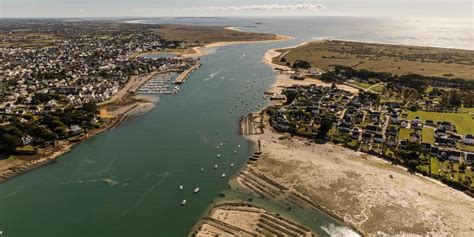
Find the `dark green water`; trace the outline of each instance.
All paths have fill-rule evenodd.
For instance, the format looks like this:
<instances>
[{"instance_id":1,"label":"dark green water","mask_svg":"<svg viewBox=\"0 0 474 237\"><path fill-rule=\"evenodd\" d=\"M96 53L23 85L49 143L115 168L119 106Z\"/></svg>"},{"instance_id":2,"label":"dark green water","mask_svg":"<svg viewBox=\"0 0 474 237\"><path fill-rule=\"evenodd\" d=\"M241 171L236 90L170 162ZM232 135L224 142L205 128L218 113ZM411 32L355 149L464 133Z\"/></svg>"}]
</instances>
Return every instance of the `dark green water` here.
<instances>
[{"instance_id":1,"label":"dark green water","mask_svg":"<svg viewBox=\"0 0 474 237\"><path fill-rule=\"evenodd\" d=\"M417 31L415 26L397 22L393 23L370 19L323 18L313 19L260 19L260 28L254 28L255 20L202 18L200 24L242 25L246 30L288 34L296 37L296 41L225 46L202 59L203 66L190 76L178 95L161 97L158 106L149 113L128 125L100 135L82 143L55 163L22 175L0 185L0 225L1 237L34 236L46 237L65 236L185 236L204 213L209 205L226 187L228 179L244 165L250 152L250 146L244 138L238 135L238 120L241 115L258 109L254 106L263 102L263 91L273 83L274 77L272 70L260 62L267 49L295 45L310 38L330 36L334 38L395 43L403 41L402 36L407 35L421 39L427 35L416 37L409 32ZM320 227L336 229L342 225L321 213L310 213L295 211L294 218L318 230L321 235L327 233ZM191 23L199 20L182 18L157 21L164 22ZM276 211L281 211L277 205L256 200L255 202ZM386 31L389 24L402 26L399 31ZM434 27L433 35L440 34L451 29L438 30ZM197 195L192 192L195 185L199 185L201 190ZM228 138L223 148L216 150L216 146ZM184 198L188 201L184 208L179 205ZM249 103L246 107L240 103L242 99ZM178 189L179 185L184 185L183 192ZM220 165L217 170L213 169L214 164ZM221 173L226 173L226 178L221 178ZM219 153L223 156L219 159L215 156ZM199 168L204 168L205 172L201 173ZM424 45L437 45L429 42ZM462 41L454 45L463 45ZM230 163L236 164L231 169Z\"/></svg>"}]
</instances>

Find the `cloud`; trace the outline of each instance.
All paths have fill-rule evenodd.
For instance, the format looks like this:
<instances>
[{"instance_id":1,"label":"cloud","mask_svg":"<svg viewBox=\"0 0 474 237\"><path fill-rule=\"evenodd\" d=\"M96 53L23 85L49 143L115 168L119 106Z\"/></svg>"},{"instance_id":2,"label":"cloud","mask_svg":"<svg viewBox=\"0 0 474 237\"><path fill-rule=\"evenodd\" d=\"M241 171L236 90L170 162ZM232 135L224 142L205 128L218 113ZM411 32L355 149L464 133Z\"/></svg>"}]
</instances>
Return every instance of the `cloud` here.
<instances>
[{"instance_id":1,"label":"cloud","mask_svg":"<svg viewBox=\"0 0 474 237\"><path fill-rule=\"evenodd\" d=\"M323 4L303 3L297 4L278 4L256 5L239 6L219 7L204 7L188 8L188 10L193 10L216 11L304 11L313 11L321 9L326 8Z\"/></svg>"}]
</instances>

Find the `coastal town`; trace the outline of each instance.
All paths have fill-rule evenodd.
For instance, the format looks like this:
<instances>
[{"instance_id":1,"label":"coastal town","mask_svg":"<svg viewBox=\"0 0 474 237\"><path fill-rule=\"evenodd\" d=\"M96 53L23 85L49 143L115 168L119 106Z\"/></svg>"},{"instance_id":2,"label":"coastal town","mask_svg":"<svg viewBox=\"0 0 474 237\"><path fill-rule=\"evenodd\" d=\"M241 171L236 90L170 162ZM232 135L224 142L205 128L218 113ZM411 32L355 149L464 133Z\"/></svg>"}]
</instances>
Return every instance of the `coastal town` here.
<instances>
[{"instance_id":1,"label":"coastal town","mask_svg":"<svg viewBox=\"0 0 474 237\"><path fill-rule=\"evenodd\" d=\"M321 74L320 79L334 84L329 87L314 85L295 85L285 87L281 94L272 96L273 101L281 101L281 105L273 106L267 110L271 126L278 131L312 139L325 139L352 149L380 156L397 164L402 164L414 172L418 172L441 180L464 191L472 192L474 187L472 166L474 162L474 122L470 113L473 96L472 90L459 91L454 83L449 91L446 87L426 87L419 89L421 84L404 84L404 80L395 80L391 74L385 75L369 71L363 72L336 65L334 71ZM341 83L357 86L356 82L368 83L366 79L379 81L371 85L381 87L378 92L361 88L359 92L353 93L337 88L336 84ZM314 69L297 68L295 74L311 76ZM473 86L467 82L460 82Z\"/></svg>"},{"instance_id":2,"label":"coastal town","mask_svg":"<svg viewBox=\"0 0 474 237\"><path fill-rule=\"evenodd\" d=\"M202 54L196 48L215 41L251 40L255 38L272 39L273 35L236 32L229 36L228 32L235 32L221 27L200 27L175 25L155 25L126 23L121 21L67 20L44 19L40 20L20 19L1 20L0 63L0 150L2 163L1 167L0 180L4 180L50 162L69 149L74 144L105 130L123 125L134 117L134 110L142 111L157 102L153 97L159 95L176 94L189 75L200 66L199 57L192 56ZM188 36L200 37L201 41L193 40ZM160 57L161 53L169 54L171 57ZM213 32L217 32L211 38L205 38ZM173 34L180 34L180 41Z\"/></svg>"},{"instance_id":3,"label":"coastal town","mask_svg":"<svg viewBox=\"0 0 474 237\"><path fill-rule=\"evenodd\" d=\"M99 228L101 215L110 215L113 225L126 229L145 226L152 233L185 233L192 236L368 236L376 235L469 236L472 232L474 177L474 81L470 78L473 51L463 50L326 40L306 43L291 48L271 49L272 44L265 45L267 50L262 63L253 46L234 45L223 50L207 48L245 42L292 40L290 36L246 32L230 27L160 24L146 24L141 21L50 19L5 19L0 22L0 181L5 188L0 198L13 217L17 206L9 204L32 196L18 182L39 177L32 189L59 190L59 194L51 192L48 201L64 201L64 212L52 212L50 223L69 215L79 215L84 210L98 210L97 215L85 214L86 221L67 226L66 234L84 228ZM54 162L58 164L26 175L21 174ZM50 205L38 205L38 215L49 209ZM138 215L156 215L157 219L139 219ZM249 62L259 70L247 72ZM61 195L66 189L74 198ZM73 155L57 159L71 150ZM251 27L259 27L262 22L254 22ZM103 199L111 205L104 209ZM150 112L159 102L162 106ZM239 132L234 128L240 120Z\"/></svg>"}]
</instances>

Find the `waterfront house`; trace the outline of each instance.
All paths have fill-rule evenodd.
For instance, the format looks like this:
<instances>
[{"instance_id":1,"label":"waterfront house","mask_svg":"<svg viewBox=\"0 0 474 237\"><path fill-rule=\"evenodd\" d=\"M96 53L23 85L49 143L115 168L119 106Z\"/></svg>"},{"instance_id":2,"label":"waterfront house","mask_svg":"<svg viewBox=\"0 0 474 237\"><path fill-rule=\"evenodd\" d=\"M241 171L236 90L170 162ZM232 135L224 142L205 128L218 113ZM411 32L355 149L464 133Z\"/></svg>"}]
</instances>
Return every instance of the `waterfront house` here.
<instances>
[{"instance_id":1,"label":"waterfront house","mask_svg":"<svg viewBox=\"0 0 474 237\"><path fill-rule=\"evenodd\" d=\"M358 127L354 127L351 131L351 136L358 139L360 135L360 131L361 132L359 128Z\"/></svg>"},{"instance_id":2,"label":"waterfront house","mask_svg":"<svg viewBox=\"0 0 474 237\"><path fill-rule=\"evenodd\" d=\"M442 121L439 126L439 128L443 129L447 131L453 131L454 127L453 126L450 122L444 121Z\"/></svg>"},{"instance_id":3,"label":"waterfront house","mask_svg":"<svg viewBox=\"0 0 474 237\"><path fill-rule=\"evenodd\" d=\"M387 144L392 147L396 147L398 144L398 139L397 141L396 137L392 136L389 136L387 139Z\"/></svg>"},{"instance_id":4,"label":"waterfront house","mask_svg":"<svg viewBox=\"0 0 474 237\"><path fill-rule=\"evenodd\" d=\"M72 125L69 130L69 133L72 135L78 135L84 132L84 129L77 125Z\"/></svg>"},{"instance_id":5,"label":"waterfront house","mask_svg":"<svg viewBox=\"0 0 474 237\"><path fill-rule=\"evenodd\" d=\"M425 123L426 125L431 126L435 126L435 124L433 120L426 120Z\"/></svg>"},{"instance_id":6,"label":"waterfront house","mask_svg":"<svg viewBox=\"0 0 474 237\"><path fill-rule=\"evenodd\" d=\"M386 135L391 136L392 136L396 137L398 133L398 131L396 127L392 126L391 126L387 129L386 130Z\"/></svg>"},{"instance_id":7,"label":"waterfront house","mask_svg":"<svg viewBox=\"0 0 474 237\"><path fill-rule=\"evenodd\" d=\"M383 143L385 140L384 136L382 134L378 133L374 135L374 139L373 139L375 143Z\"/></svg>"},{"instance_id":8,"label":"waterfront house","mask_svg":"<svg viewBox=\"0 0 474 237\"><path fill-rule=\"evenodd\" d=\"M372 133L369 133L364 131L362 134L362 139L365 143L369 143L372 142Z\"/></svg>"},{"instance_id":9,"label":"waterfront house","mask_svg":"<svg viewBox=\"0 0 474 237\"><path fill-rule=\"evenodd\" d=\"M472 134L468 134L463 137L462 138L462 142L467 145L474 145L474 136Z\"/></svg>"},{"instance_id":10,"label":"waterfront house","mask_svg":"<svg viewBox=\"0 0 474 237\"><path fill-rule=\"evenodd\" d=\"M351 124L346 122L342 122L340 125L339 123L338 130L340 133L348 134L350 132L351 128Z\"/></svg>"},{"instance_id":11,"label":"waterfront house","mask_svg":"<svg viewBox=\"0 0 474 237\"><path fill-rule=\"evenodd\" d=\"M435 144L439 146L455 147L456 145L454 141L452 139L440 137L435 137Z\"/></svg>"},{"instance_id":12,"label":"waterfront house","mask_svg":"<svg viewBox=\"0 0 474 237\"><path fill-rule=\"evenodd\" d=\"M429 152L431 149L431 144L427 143L421 143L421 147L422 151L427 152Z\"/></svg>"},{"instance_id":13,"label":"waterfront house","mask_svg":"<svg viewBox=\"0 0 474 237\"><path fill-rule=\"evenodd\" d=\"M439 129L435 129L434 134L435 132L435 137L444 138L448 137L447 136L447 133L445 129L437 128Z\"/></svg>"},{"instance_id":14,"label":"waterfront house","mask_svg":"<svg viewBox=\"0 0 474 237\"><path fill-rule=\"evenodd\" d=\"M465 160L465 164L471 166L474 162L474 153L466 153Z\"/></svg>"},{"instance_id":15,"label":"waterfront house","mask_svg":"<svg viewBox=\"0 0 474 237\"><path fill-rule=\"evenodd\" d=\"M430 153L431 156L434 156L438 158L440 157L440 150L439 148L435 146L431 146Z\"/></svg>"},{"instance_id":16,"label":"waterfront house","mask_svg":"<svg viewBox=\"0 0 474 237\"><path fill-rule=\"evenodd\" d=\"M456 150L450 150L448 151L447 152L447 158L452 161L459 162L460 162L462 155L462 153Z\"/></svg>"}]
</instances>

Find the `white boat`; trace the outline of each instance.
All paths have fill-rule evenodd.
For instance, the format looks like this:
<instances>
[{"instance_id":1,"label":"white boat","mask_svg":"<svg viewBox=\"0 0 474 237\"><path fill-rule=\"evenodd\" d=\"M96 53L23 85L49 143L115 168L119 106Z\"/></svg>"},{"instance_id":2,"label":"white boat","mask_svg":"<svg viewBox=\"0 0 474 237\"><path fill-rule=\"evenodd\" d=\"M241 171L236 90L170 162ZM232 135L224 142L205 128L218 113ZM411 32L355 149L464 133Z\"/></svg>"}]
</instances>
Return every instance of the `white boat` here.
<instances>
[{"instance_id":1,"label":"white boat","mask_svg":"<svg viewBox=\"0 0 474 237\"><path fill-rule=\"evenodd\" d=\"M216 149L219 149L219 146L217 146Z\"/></svg>"},{"instance_id":2,"label":"white boat","mask_svg":"<svg viewBox=\"0 0 474 237\"><path fill-rule=\"evenodd\" d=\"M204 172L204 168L201 168L200 171L203 172Z\"/></svg>"},{"instance_id":3,"label":"white boat","mask_svg":"<svg viewBox=\"0 0 474 237\"><path fill-rule=\"evenodd\" d=\"M238 151L234 150L234 154L237 154L237 152Z\"/></svg>"},{"instance_id":4,"label":"white boat","mask_svg":"<svg viewBox=\"0 0 474 237\"><path fill-rule=\"evenodd\" d=\"M217 169L218 167L218 165L216 163L214 166L214 169Z\"/></svg>"},{"instance_id":5,"label":"white boat","mask_svg":"<svg viewBox=\"0 0 474 237\"><path fill-rule=\"evenodd\" d=\"M218 144L221 146L223 146L223 143Z\"/></svg>"},{"instance_id":6,"label":"white boat","mask_svg":"<svg viewBox=\"0 0 474 237\"><path fill-rule=\"evenodd\" d=\"M183 185L180 185L179 188L181 190L183 190L184 186L183 188Z\"/></svg>"},{"instance_id":7,"label":"white boat","mask_svg":"<svg viewBox=\"0 0 474 237\"><path fill-rule=\"evenodd\" d=\"M192 191L195 193L199 192L199 187L197 187Z\"/></svg>"},{"instance_id":8,"label":"white boat","mask_svg":"<svg viewBox=\"0 0 474 237\"><path fill-rule=\"evenodd\" d=\"M242 147L240 146L242 145L238 145L238 148Z\"/></svg>"},{"instance_id":9,"label":"white boat","mask_svg":"<svg viewBox=\"0 0 474 237\"><path fill-rule=\"evenodd\" d=\"M187 201L186 200L182 200L181 205L184 206L185 205Z\"/></svg>"},{"instance_id":10,"label":"white boat","mask_svg":"<svg viewBox=\"0 0 474 237\"><path fill-rule=\"evenodd\" d=\"M232 163L231 162L230 167L233 167L235 165Z\"/></svg>"},{"instance_id":11,"label":"white boat","mask_svg":"<svg viewBox=\"0 0 474 237\"><path fill-rule=\"evenodd\" d=\"M217 158L220 158L222 156L219 154L217 154Z\"/></svg>"},{"instance_id":12,"label":"white boat","mask_svg":"<svg viewBox=\"0 0 474 237\"><path fill-rule=\"evenodd\" d=\"M226 175L224 172L221 177L224 178Z\"/></svg>"}]
</instances>

